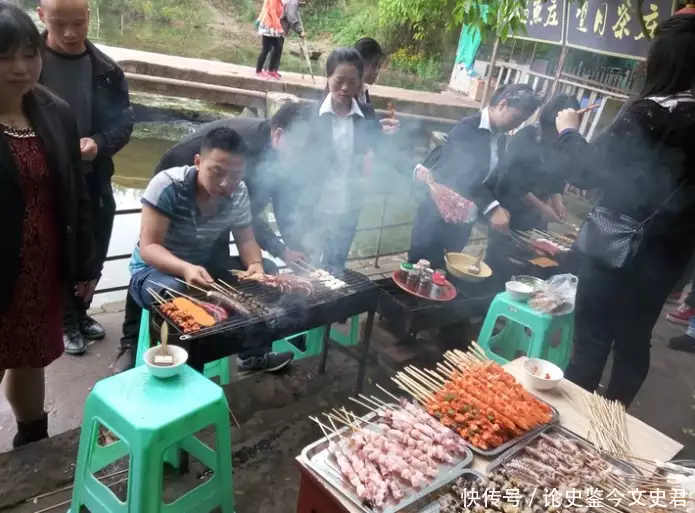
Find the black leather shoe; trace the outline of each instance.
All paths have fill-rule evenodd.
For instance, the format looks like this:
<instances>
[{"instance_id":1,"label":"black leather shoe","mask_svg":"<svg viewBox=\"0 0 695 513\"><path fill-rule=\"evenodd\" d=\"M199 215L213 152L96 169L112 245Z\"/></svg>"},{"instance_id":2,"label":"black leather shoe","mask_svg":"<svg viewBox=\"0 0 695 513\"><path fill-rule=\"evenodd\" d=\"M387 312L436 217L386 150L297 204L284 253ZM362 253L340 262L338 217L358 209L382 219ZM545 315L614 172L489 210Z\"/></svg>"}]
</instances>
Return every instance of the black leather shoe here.
<instances>
[{"instance_id":1,"label":"black leather shoe","mask_svg":"<svg viewBox=\"0 0 695 513\"><path fill-rule=\"evenodd\" d=\"M135 348L130 345L122 345L119 349L116 359L111 368L112 376L134 368L135 367L136 353Z\"/></svg>"},{"instance_id":2,"label":"black leather shoe","mask_svg":"<svg viewBox=\"0 0 695 513\"><path fill-rule=\"evenodd\" d=\"M105 336L105 331L102 325L90 316L85 315L79 319L79 328L81 333L83 337L89 340L102 340Z\"/></svg>"},{"instance_id":3,"label":"black leather shoe","mask_svg":"<svg viewBox=\"0 0 695 513\"><path fill-rule=\"evenodd\" d=\"M70 329L65 331L63 335L64 347L65 353L72 355L83 355L87 350L87 342L78 329Z\"/></svg>"},{"instance_id":4,"label":"black leather shoe","mask_svg":"<svg viewBox=\"0 0 695 513\"><path fill-rule=\"evenodd\" d=\"M13 440L13 448L17 448L43 439L48 438L47 425L47 416L44 412L43 418L36 421L28 422L17 422L17 432Z\"/></svg>"}]
</instances>

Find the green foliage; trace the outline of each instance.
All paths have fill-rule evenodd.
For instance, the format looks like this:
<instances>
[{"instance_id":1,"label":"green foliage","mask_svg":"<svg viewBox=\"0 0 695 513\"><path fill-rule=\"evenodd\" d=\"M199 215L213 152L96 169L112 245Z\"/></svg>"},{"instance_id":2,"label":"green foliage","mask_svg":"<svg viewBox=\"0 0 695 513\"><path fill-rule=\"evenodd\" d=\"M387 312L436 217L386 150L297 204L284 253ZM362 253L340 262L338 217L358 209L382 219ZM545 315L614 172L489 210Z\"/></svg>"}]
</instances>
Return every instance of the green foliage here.
<instances>
[{"instance_id":1,"label":"green foliage","mask_svg":"<svg viewBox=\"0 0 695 513\"><path fill-rule=\"evenodd\" d=\"M303 11L303 21L309 33L317 36L329 34L332 41L338 46L351 46L359 39L363 37L372 37L382 40L385 32L379 22L377 2L358 0L342 5L330 0L321 0L321 2L309 2Z\"/></svg>"},{"instance_id":2,"label":"green foliage","mask_svg":"<svg viewBox=\"0 0 695 513\"><path fill-rule=\"evenodd\" d=\"M196 0L92 0L92 5L101 9L117 12L132 18L141 18L171 22L180 22L185 19L188 22L198 22L204 20L206 11L200 1Z\"/></svg>"}]
</instances>

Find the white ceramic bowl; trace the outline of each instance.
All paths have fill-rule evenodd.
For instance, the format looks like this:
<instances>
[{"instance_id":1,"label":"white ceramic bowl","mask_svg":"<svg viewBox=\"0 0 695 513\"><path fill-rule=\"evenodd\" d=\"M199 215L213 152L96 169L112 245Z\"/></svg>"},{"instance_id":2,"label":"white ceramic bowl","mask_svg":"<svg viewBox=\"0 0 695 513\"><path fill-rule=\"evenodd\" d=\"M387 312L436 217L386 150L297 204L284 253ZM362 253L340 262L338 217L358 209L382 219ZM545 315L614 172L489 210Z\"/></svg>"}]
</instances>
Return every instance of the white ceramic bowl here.
<instances>
[{"instance_id":1,"label":"white ceramic bowl","mask_svg":"<svg viewBox=\"0 0 695 513\"><path fill-rule=\"evenodd\" d=\"M549 390L555 388L564 377L564 373L557 365L545 360L534 358L528 358L524 363L525 377L527 384L532 388L538 390Z\"/></svg>"},{"instance_id":2,"label":"white ceramic bowl","mask_svg":"<svg viewBox=\"0 0 695 513\"><path fill-rule=\"evenodd\" d=\"M160 366L154 364L154 357L160 352L160 346L156 346L149 349L145 352L144 357L145 364L150 372L152 374L156 377L163 379L169 378L178 375L181 371L188 358L188 352L179 346L172 345L168 345L168 352L173 356L174 364L170 366Z\"/></svg>"},{"instance_id":3,"label":"white ceramic bowl","mask_svg":"<svg viewBox=\"0 0 695 513\"><path fill-rule=\"evenodd\" d=\"M534 291L533 287L525 283L514 281L508 281L505 286L507 292L512 300L519 301L526 301L533 295Z\"/></svg>"}]
</instances>

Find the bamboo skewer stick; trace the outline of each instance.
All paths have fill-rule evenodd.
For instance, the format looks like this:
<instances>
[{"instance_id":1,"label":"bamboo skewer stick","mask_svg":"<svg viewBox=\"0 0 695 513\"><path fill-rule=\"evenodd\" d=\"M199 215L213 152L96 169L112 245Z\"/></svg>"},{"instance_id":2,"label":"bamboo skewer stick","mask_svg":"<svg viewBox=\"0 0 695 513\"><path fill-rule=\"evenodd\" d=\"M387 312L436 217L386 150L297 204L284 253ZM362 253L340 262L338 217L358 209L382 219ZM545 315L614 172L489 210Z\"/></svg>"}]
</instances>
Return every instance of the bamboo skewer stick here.
<instances>
[{"instance_id":1,"label":"bamboo skewer stick","mask_svg":"<svg viewBox=\"0 0 695 513\"><path fill-rule=\"evenodd\" d=\"M376 384L377 388L396 401L396 405L400 403L400 399L381 386L382 385Z\"/></svg>"},{"instance_id":2,"label":"bamboo skewer stick","mask_svg":"<svg viewBox=\"0 0 695 513\"><path fill-rule=\"evenodd\" d=\"M184 280L177 278L175 278L176 280L177 281L188 286L189 287L197 290L204 293L206 293L208 292L204 289L196 285L192 284L189 283Z\"/></svg>"},{"instance_id":3,"label":"bamboo skewer stick","mask_svg":"<svg viewBox=\"0 0 695 513\"><path fill-rule=\"evenodd\" d=\"M390 378L403 390L413 396L416 400L422 404L426 403L426 398L420 393L413 389L408 385L401 381L395 377Z\"/></svg>"}]
</instances>

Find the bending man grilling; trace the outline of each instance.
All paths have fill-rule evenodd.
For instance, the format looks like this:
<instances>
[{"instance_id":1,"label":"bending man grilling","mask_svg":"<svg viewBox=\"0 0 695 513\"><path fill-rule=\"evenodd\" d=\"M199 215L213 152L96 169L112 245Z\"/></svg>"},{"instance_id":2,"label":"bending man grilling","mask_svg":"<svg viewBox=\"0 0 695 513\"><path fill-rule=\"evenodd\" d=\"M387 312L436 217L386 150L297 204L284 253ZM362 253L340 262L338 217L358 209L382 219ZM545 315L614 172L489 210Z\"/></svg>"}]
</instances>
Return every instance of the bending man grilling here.
<instances>
[{"instance_id":1,"label":"bending man grilling","mask_svg":"<svg viewBox=\"0 0 695 513\"><path fill-rule=\"evenodd\" d=\"M149 308L154 300L149 290L162 294L164 287L185 292L189 289L179 279L198 286L206 287L216 279L230 279L229 269L245 270L248 275L260 274L264 272L261 250L254 237L249 196L243 180L248 147L240 135L229 128L219 127L209 132L203 139L199 153L194 156L194 164L163 170L154 177L144 192L140 238L131 258L130 268L132 276L129 293L141 308ZM260 346L246 347L239 353L239 371L277 371L287 366L293 358L292 353L271 353L269 342ZM239 258L229 257L228 244L226 251L218 251L220 237L227 237L231 229L239 252Z\"/></svg>"}]
</instances>

